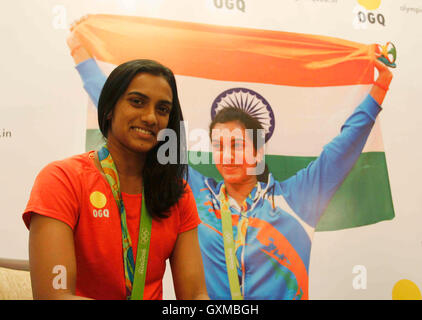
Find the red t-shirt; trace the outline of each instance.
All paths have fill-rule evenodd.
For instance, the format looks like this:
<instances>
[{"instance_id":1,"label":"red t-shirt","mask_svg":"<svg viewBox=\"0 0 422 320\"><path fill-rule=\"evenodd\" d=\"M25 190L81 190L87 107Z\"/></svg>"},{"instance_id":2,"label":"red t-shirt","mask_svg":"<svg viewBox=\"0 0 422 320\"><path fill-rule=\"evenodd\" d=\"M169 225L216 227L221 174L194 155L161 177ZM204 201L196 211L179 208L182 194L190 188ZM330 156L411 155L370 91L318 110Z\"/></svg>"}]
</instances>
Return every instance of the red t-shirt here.
<instances>
[{"instance_id":1,"label":"red t-shirt","mask_svg":"<svg viewBox=\"0 0 422 320\"><path fill-rule=\"evenodd\" d=\"M83 154L49 164L40 172L36 179L26 208L22 218L29 229L31 212L57 219L69 225L73 229L77 267L76 295L99 299L125 299L125 290L120 215L109 184L96 167L93 160L94 151ZM186 191L178 203L171 208L171 216L166 219L153 219L152 226L150 247L144 295L144 299L162 299L162 280L166 265L166 260L172 253L178 234L196 228L200 222L194 198L190 188L187 184ZM131 238L134 256L136 258L142 196L122 193L122 197L126 208L128 230Z\"/></svg>"}]
</instances>

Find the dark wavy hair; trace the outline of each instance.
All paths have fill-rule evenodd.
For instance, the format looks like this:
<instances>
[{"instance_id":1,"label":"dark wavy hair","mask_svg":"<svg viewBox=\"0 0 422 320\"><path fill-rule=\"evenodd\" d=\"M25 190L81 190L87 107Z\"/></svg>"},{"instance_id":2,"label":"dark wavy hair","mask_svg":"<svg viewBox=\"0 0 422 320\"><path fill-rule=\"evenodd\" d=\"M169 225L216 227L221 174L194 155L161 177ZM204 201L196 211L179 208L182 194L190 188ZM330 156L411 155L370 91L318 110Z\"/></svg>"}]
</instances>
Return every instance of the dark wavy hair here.
<instances>
[{"instance_id":1,"label":"dark wavy hair","mask_svg":"<svg viewBox=\"0 0 422 320\"><path fill-rule=\"evenodd\" d=\"M239 108L231 106L227 106L221 110L217 113L212 121L209 126L209 133L210 139L212 136L212 130L217 123L224 123L234 121L240 122L245 129L252 129L252 136L250 136L254 146L254 150L257 151L258 143L258 134L260 133L259 129L263 129L263 127L259 121L246 112ZM267 183L268 181L269 170L267 164L265 164L264 172L256 177L258 181Z\"/></svg>"},{"instance_id":2,"label":"dark wavy hair","mask_svg":"<svg viewBox=\"0 0 422 320\"><path fill-rule=\"evenodd\" d=\"M169 210L172 205L176 204L183 194L187 183L187 166L181 158L186 157L186 142L184 130L180 130L180 124L183 119L182 112L178 96L176 82L173 72L168 68L153 60L139 59L124 63L120 65L112 71L104 85L98 103L98 119L100 131L106 140L111 125L111 121L110 117L120 97L125 93L133 78L140 73L147 73L156 76L163 77L168 83L171 88L173 96L172 107L167 128L172 130L176 133L177 139L177 154L179 161L175 164L167 164L163 165L158 162L157 155L157 150L167 141L159 141L158 144L147 153L146 159L143 171L144 192L146 205L149 213L152 217L165 218L169 216Z\"/></svg>"}]
</instances>

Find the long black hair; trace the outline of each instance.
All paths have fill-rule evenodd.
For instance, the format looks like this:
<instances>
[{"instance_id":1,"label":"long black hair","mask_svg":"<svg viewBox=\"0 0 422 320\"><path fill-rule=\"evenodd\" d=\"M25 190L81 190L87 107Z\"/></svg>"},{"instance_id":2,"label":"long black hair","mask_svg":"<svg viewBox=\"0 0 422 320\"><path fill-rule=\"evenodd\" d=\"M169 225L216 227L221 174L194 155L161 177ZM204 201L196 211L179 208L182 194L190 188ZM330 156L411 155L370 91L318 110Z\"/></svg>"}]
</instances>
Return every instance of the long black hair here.
<instances>
[{"instance_id":1,"label":"long black hair","mask_svg":"<svg viewBox=\"0 0 422 320\"><path fill-rule=\"evenodd\" d=\"M144 192L146 205L148 210L152 217L164 218L169 216L169 210L172 205L176 204L183 194L187 183L187 165L181 159L186 155L186 142L184 130L180 130L180 124L183 118L177 91L176 81L173 73L170 69L155 61L144 59L139 59L124 63L120 65L112 71L103 87L98 104L98 119L100 131L106 140L111 123L111 116L119 99L126 91L134 77L140 73L147 73L156 76L161 76L166 80L171 88L173 97L172 108L169 116L168 129L172 129L176 134L177 140L177 152L178 160L176 164L167 164L163 165L158 162L157 155L157 150L166 141L159 141L158 144L147 153L143 173Z\"/></svg>"},{"instance_id":2,"label":"long black hair","mask_svg":"<svg viewBox=\"0 0 422 320\"><path fill-rule=\"evenodd\" d=\"M263 132L263 127L261 123L255 118L246 112L239 108L231 106L227 106L221 110L217 113L212 121L209 126L209 131L210 139L212 136L212 131L214 127L217 123L225 123L233 121L237 121L246 129L252 129L252 136L250 137L253 143L254 149L256 151L258 151L258 135ZM257 176L258 181L267 183L268 181L269 170L267 164L265 164L264 172ZM261 137L262 139L265 137Z\"/></svg>"}]
</instances>

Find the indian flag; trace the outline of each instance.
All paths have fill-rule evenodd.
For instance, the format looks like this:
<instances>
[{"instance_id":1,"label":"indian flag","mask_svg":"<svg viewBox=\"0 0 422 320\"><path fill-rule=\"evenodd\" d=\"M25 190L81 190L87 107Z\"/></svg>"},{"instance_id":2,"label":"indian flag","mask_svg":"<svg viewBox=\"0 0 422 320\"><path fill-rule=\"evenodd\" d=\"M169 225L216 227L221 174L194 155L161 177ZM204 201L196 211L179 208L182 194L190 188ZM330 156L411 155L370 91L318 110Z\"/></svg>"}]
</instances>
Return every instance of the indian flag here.
<instances>
[{"instance_id":1,"label":"indian flag","mask_svg":"<svg viewBox=\"0 0 422 320\"><path fill-rule=\"evenodd\" d=\"M190 160L204 157L211 159L210 144L197 132L207 132L212 115L227 105L232 105L245 109L259 118L266 131L266 163L277 180L283 180L293 175L317 157L324 146L340 132L341 125L368 93L374 80L374 58L375 46L330 37L293 33L220 26L137 17L110 15L93 15L78 26L75 31L87 49L92 53L106 75L118 65L129 60L144 58L156 60L172 69L176 76L180 100L187 125L187 134ZM377 120L360 157L351 172L333 198L317 226L316 231L325 231L356 227L394 218L394 213L380 125ZM100 141L95 106L88 107L87 149L95 148ZM206 176L222 179L214 165L201 163L191 165Z\"/></svg>"}]
</instances>

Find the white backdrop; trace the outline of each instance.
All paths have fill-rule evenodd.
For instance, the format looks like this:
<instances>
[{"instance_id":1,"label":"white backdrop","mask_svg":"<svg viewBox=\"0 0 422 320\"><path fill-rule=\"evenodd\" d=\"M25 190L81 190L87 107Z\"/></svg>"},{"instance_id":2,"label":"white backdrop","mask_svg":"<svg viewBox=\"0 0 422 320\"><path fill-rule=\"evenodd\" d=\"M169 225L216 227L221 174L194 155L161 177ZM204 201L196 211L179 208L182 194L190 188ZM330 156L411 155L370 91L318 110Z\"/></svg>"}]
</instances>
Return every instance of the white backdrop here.
<instances>
[{"instance_id":1,"label":"white backdrop","mask_svg":"<svg viewBox=\"0 0 422 320\"><path fill-rule=\"evenodd\" d=\"M341 231L315 233L310 266L310 299L391 299L393 286L401 279L410 279L422 290L422 189L419 184L422 179L422 154L421 145L422 111L419 92L422 87L422 2L417 0L382 0L379 8L365 12L366 17L375 17L375 21L360 22L357 13L366 11L354 0L154 0L15 0L1 3L0 40L2 44L0 122L0 257L28 259L28 233L21 219L35 176L43 166L54 160L84 152L85 140L87 95L81 88L81 82L65 42L70 23L88 13L103 13L141 16L222 25L332 36L363 43L384 43L392 40L398 49L398 66L381 114L381 123L396 217L392 221L382 222L374 225ZM366 289L353 287L354 279L363 273L353 273L355 266L364 266L367 277ZM174 298L170 275L166 272L164 299ZM180 91L190 89L179 87Z\"/></svg>"}]
</instances>

